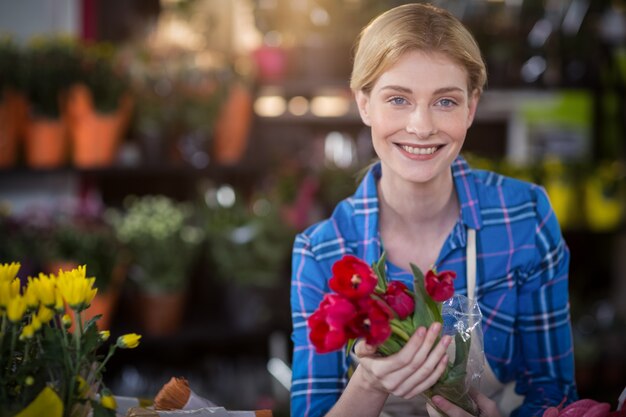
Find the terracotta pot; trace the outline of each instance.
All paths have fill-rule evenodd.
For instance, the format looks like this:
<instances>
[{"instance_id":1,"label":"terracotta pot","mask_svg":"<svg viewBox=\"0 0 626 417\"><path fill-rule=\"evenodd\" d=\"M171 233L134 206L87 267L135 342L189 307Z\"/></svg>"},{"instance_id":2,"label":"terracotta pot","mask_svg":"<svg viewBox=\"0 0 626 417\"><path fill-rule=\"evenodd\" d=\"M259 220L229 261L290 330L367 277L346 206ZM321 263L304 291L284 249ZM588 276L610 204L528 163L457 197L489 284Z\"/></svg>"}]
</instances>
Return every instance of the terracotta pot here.
<instances>
[{"instance_id":1,"label":"terracotta pot","mask_svg":"<svg viewBox=\"0 0 626 417\"><path fill-rule=\"evenodd\" d=\"M109 166L114 162L123 132L127 129L132 111L132 98L127 94L121 99L117 110L108 114L99 113L95 108L90 90L83 83L72 86L68 94L65 110L67 116L69 132L73 146L73 164L82 168L97 168Z\"/></svg>"},{"instance_id":2,"label":"terracotta pot","mask_svg":"<svg viewBox=\"0 0 626 417\"><path fill-rule=\"evenodd\" d=\"M20 140L24 132L24 126L26 121L27 109L27 104L24 96L14 91L5 91L0 98L0 168L11 167L16 164Z\"/></svg>"},{"instance_id":3,"label":"terracotta pot","mask_svg":"<svg viewBox=\"0 0 626 417\"><path fill-rule=\"evenodd\" d=\"M138 313L144 332L153 336L165 336L173 334L179 329L183 316L185 304L185 292L177 292L175 293L154 294L144 293L140 293L137 300L139 311Z\"/></svg>"},{"instance_id":4,"label":"terracotta pot","mask_svg":"<svg viewBox=\"0 0 626 417\"><path fill-rule=\"evenodd\" d=\"M213 155L215 159L219 164L230 165L238 163L241 159L247 147L252 118L252 96L249 88L239 82L232 86L228 96L221 110L215 126L214 137Z\"/></svg>"},{"instance_id":5,"label":"terracotta pot","mask_svg":"<svg viewBox=\"0 0 626 417\"><path fill-rule=\"evenodd\" d=\"M77 167L86 168L94 168L110 166L114 162L119 144L119 138L120 116L116 114L105 115L96 113L87 113L77 120L72 124L71 132L73 147L73 162Z\"/></svg>"},{"instance_id":6,"label":"terracotta pot","mask_svg":"<svg viewBox=\"0 0 626 417\"><path fill-rule=\"evenodd\" d=\"M66 130L64 122L59 119L34 119L29 122L26 135L26 160L28 165L34 168L53 168L61 166L66 162L67 141L65 136Z\"/></svg>"}]
</instances>

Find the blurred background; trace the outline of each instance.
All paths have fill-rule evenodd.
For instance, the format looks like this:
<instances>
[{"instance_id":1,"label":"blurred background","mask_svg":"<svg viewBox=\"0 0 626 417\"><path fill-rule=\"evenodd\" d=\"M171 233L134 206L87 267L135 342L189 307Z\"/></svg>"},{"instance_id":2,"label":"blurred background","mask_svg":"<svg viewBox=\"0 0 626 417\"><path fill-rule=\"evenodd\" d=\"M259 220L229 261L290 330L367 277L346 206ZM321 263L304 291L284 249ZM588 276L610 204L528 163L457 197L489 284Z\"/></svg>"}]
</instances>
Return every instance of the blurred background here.
<instances>
[{"instance_id":1,"label":"blurred background","mask_svg":"<svg viewBox=\"0 0 626 417\"><path fill-rule=\"evenodd\" d=\"M171 376L184 376L195 392L232 409L272 408L276 415L287 415L290 356L290 250L295 233L329 214L336 203L354 191L357 172L374 158L369 133L360 122L348 86L353 42L361 27L380 12L406 1L389 0L0 0L0 262L21 261L20 278L86 263L88 275L94 275L100 292L91 310L115 336L131 330L144 335L139 349L116 355L106 373L107 384L118 395L151 398ZM572 254L570 283L577 380L581 396L615 403L626 382L626 230L624 221L626 141L626 2L618 0L453 0L432 2L455 13L477 37L488 66L489 81L463 152L475 167L492 169L543 185L548 191Z\"/></svg>"}]
</instances>

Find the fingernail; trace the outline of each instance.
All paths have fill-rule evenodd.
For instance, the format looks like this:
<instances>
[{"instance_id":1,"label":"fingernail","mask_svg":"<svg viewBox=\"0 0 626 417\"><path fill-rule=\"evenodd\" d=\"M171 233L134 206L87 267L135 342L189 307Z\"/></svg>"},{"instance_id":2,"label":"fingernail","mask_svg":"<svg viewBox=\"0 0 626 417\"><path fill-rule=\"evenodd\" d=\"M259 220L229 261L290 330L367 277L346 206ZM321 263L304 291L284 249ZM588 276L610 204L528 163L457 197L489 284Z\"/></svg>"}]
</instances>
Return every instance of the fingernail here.
<instances>
[{"instance_id":1,"label":"fingernail","mask_svg":"<svg viewBox=\"0 0 626 417\"><path fill-rule=\"evenodd\" d=\"M424 327L419 327L417 331L417 335L421 337L423 337L426 331Z\"/></svg>"},{"instance_id":2,"label":"fingernail","mask_svg":"<svg viewBox=\"0 0 626 417\"><path fill-rule=\"evenodd\" d=\"M449 346L452 340L450 336L444 336L442 340L442 344L443 343L445 347Z\"/></svg>"},{"instance_id":3,"label":"fingernail","mask_svg":"<svg viewBox=\"0 0 626 417\"><path fill-rule=\"evenodd\" d=\"M432 400L435 405L439 407L442 405L442 399L441 397L436 395L432 397Z\"/></svg>"},{"instance_id":4,"label":"fingernail","mask_svg":"<svg viewBox=\"0 0 626 417\"><path fill-rule=\"evenodd\" d=\"M430 329L433 333L438 333L440 329L441 325L442 324L437 322L433 324Z\"/></svg>"}]
</instances>

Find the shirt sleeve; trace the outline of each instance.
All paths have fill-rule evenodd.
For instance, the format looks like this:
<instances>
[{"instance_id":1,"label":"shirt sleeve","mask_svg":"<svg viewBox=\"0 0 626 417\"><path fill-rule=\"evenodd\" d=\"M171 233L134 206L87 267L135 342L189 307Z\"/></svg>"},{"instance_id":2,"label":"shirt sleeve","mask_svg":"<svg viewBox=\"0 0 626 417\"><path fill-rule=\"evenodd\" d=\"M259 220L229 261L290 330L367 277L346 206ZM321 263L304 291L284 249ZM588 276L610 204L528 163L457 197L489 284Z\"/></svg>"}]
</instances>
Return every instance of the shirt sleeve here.
<instances>
[{"instance_id":1,"label":"shirt sleeve","mask_svg":"<svg viewBox=\"0 0 626 417\"><path fill-rule=\"evenodd\" d=\"M332 260L324 261L317 261L312 251L309 238L302 234L297 236L294 244L292 256L291 306L293 330L291 335L294 347L292 365L291 406L291 417L306 417L323 416L335 403L346 386L347 364L345 353L341 351L318 355L309 340L308 333L307 319L318 306L324 295L328 290L327 282L331 273Z\"/></svg>"},{"instance_id":2,"label":"shirt sleeve","mask_svg":"<svg viewBox=\"0 0 626 417\"><path fill-rule=\"evenodd\" d=\"M536 191L536 203L537 213L535 234L536 256L519 291L518 314L518 322L517 327L523 360L517 373L517 392L525 396L524 404L512 413L512 417L541 416L546 407L569 403L578 399L574 376L574 360L568 290L568 275L570 254L561 232L558 222L545 191L538 187Z\"/></svg>"}]
</instances>

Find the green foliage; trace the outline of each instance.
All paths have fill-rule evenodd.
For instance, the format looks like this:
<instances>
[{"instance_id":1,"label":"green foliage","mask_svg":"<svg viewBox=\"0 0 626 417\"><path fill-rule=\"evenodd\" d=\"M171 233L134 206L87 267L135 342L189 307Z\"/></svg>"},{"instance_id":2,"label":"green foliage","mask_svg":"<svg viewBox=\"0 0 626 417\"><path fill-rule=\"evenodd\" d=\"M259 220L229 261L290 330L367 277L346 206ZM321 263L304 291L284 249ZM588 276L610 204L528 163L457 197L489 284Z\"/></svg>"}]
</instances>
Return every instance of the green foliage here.
<instances>
[{"instance_id":1,"label":"green foliage","mask_svg":"<svg viewBox=\"0 0 626 417\"><path fill-rule=\"evenodd\" d=\"M161 195L131 196L125 198L123 210L111 209L106 213L107 220L115 229L118 239L128 250L132 259L133 267L130 275L143 290L154 293L182 291L188 283L188 273L204 237L202 230L194 224L195 218L193 207L188 203L175 201L168 197Z\"/></svg>"},{"instance_id":2,"label":"green foliage","mask_svg":"<svg viewBox=\"0 0 626 417\"><path fill-rule=\"evenodd\" d=\"M36 38L32 40L26 51L23 63L23 71L25 78L25 88L33 113L39 117L58 118L61 114L63 97L69 87L77 80L80 63L80 52L78 43L71 39L59 37L52 38Z\"/></svg>"},{"instance_id":3,"label":"green foliage","mask_svg":"<svg viewBox=\"0 0 626 417\"><path fill-rule=\"evenodd\" d=\"M81 48L80 66L77 81L84 83L89 89L91 93L95 110L101 113L112 113L118 109L123 95L129 91L129 81L127 75L116 63L116 51L112 44L104 43L93 43L95 44L86 45Z\"/></svg>"}]
</instances>

